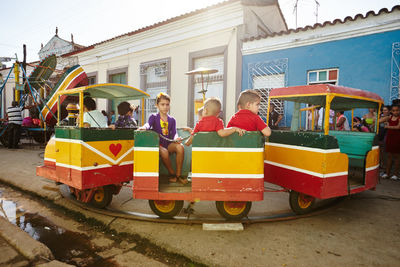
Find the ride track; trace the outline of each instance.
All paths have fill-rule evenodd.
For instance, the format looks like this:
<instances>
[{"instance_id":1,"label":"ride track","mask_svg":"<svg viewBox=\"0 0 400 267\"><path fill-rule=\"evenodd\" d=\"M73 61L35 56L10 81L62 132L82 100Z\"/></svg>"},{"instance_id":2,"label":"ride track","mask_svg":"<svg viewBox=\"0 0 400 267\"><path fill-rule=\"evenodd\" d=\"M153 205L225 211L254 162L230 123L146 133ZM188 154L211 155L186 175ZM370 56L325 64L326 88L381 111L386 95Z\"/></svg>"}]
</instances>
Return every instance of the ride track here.
<instances>
[{"instance_id":1,"label":"ride track","mask_svg":"<svg viewBox=\"0 0 400 267\"><path fill-rule=\"evenodd\" d=\"M275 222L292 220L311 217L323 214L336 208L342 203L345 197L337 198L327 204L321 206L306 214L298 215L288 210L281 213L262 216L248 216L240 220L226 220L225 218L219 217L205 219L192 216L194 212L193 205L191 202L186 209L184 207L179 215L183 213L188 215L186 217L182 216L175 216L174 218L168 219L161 218L156 215L132 211L125 211L109 208L102 209L96 208L82 202L78 201L70 191L68 186L64 185L60 185L59 191L62 196L71 203L83 209L99 214L119 218L150 222L181 224L195 224L212 223L216 224L229 223L233 222L246 224L259 223ZM126 203L134 198L132 198L124 202Z\"/></svg>"}]
</instances>

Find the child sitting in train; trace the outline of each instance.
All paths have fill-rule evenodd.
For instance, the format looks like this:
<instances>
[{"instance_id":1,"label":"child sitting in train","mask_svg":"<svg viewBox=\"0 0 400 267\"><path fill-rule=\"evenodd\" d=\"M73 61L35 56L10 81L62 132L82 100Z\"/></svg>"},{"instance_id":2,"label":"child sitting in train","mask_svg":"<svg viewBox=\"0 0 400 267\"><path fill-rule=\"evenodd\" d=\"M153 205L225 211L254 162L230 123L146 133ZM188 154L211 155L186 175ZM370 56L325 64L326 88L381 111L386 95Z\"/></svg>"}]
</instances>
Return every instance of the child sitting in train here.
<instances>
[{"instance_id":1,"label":"child sitting in train","mask_svg":"<svg viewBox=\"0 0 400 267\"><path fill-rule=\"evenodd\" d=\"M249 131L259 131L265 136L271 136L271 130L261 118L257 115L259 111L261 99L260 95L257 91L253 90L244 90L240 95L237 104L239 111L231 117L227 127L237 127L244 130Z\"/></svg>"},{"instance_id":2,"label":"child sitting in train","mask_svg":"<svg viewBox=\"0 0 400 267\"><path fill-rule=\"evenodd\" d=\"M166 167L169 173L169 182L176 182L178 181L183 184L187 184L188 182L187 178L181 177L184 157L184 148L181 143L181 138L178 137L176 126L176 120L172 116L168 115L170 108L170 96L164 93L159 93L156 98L156 106L160 112L151 114L149 118L147 123L143 126L138 129L141 130L152 130L156 132L160 135L160 155L163 163ZM176 153L176 174L174 170L173 170L169 154L173 154Z\"/></svg>"},{"instance_id":3,"label":"child sitting in train","mask_svg":"<svg viewBox=\"0 0 400 267\"><path fill-rule=\"evenodd\" d=\"M107 128L108 127L106 118L104 116L100 111L96 110L96 102L90 97L85 97L83 102L84 106L83 122L84 122L83 126L86 128L93 127Z\"/></svg>"},{"instance_id":4,"label":"child sitting in train","mask_svg":"<svg viewBox=\"0 0 400 267\"><path fill-rule=\"evenodd\" d=\"M192 133L192 135L185 144L188 146L192 144L193 135L198 132L211 132L215 131L219 136L224 137L228 136L234 133L234 132L238 132L241 137L245 132L245 131L241 129L236 127L224 128L224 124L222 120L218 116L221 110L221 103L218 98L212 97L214 98L208 98L204 103L204 107L203 107L201 119L199 121L196 125Z\"/></svg>"},{"instance_id":5,"label":"child sitting in train","mask_svg":"<svg viewBox=\"0 0 400 267\"><path fill-rule=\"evenodd\" d=\"M132 117L134 109L133 108L130 103L129 103L125 101L119 104L117 108L119 116L118 119L115 123L115 127L118 128L136 128L137 126L136 122Z\"/></svg>"}]
</instances>

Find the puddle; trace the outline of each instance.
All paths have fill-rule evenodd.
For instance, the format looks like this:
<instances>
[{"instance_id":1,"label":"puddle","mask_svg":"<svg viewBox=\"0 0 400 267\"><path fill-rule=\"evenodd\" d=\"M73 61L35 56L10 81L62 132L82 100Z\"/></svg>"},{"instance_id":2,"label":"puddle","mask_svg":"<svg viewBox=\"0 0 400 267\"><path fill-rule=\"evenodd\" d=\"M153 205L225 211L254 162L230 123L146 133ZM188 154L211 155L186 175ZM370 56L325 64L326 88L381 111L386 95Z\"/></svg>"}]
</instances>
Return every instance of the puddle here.
<instances>
[{"instance_id":1,"label":"puddle","mask_svg":"<svg viewBox=\"0 0 400 267\"><path fill-rule=\"evenodd\" d=\"M0 215L23 230L36 240L44 244L50 249L57 260L70 264L73 264L79 266L116 266L112 261L108 261L99 256L95 253L95 249L92 245L88 236L84 234L70 231L56 225L44 217L36 213L30 213L21 208L19 208L16 202L11 201L0 198Z\"/></svg>"}]
</instances>

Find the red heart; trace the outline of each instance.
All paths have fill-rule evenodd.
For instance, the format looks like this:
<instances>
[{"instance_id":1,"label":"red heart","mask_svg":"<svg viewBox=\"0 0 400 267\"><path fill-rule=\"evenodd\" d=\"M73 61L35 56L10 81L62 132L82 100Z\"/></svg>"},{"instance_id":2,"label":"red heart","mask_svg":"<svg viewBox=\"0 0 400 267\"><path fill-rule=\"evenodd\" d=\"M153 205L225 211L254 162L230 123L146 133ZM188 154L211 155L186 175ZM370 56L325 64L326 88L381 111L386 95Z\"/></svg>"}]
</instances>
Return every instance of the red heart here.
<instances>
[{"instance_id":1,"label":"red heart","mask_svg":"<svg viewBox=\"0 0 400 267\"><path fill-rule=\"evenodd\" d=\"M119 144L112 144L109 146L109 150L111 151L114 156L117 156L120 151L121 151L122 147L122 145L118 143Z\"/></svg>"}]
</instances>

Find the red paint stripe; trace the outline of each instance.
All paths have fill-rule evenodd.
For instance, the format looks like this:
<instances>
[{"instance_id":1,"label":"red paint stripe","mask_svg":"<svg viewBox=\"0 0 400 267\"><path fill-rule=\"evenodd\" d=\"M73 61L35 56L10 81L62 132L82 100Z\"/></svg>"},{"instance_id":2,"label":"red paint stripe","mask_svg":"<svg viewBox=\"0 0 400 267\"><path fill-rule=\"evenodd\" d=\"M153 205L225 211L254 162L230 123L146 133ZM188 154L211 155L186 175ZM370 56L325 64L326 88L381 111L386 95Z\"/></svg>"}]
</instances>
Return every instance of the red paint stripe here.
<instances>
[{"instance_id":1,"label":"red paint stripe","mask_svg":"<svg viewBox=\"0 0 400 267\"><path fill-rule=\"evenodd\" d=\"M324 199L347 195L347 175L338 176L326 178L322 178L299 172L268 164L264 164L265 181L274 184L312 196L317 198Z\"/></svg>"},{"instance_id":2,"label":"red paint stripe","mask_svg":"<svg viewBox=\"0 0 400 267\"><path fill-rule=\"evenodd\" d=\"M128 182L132 180L133 169L133 165L129 164L120 166L116 165L110 167L92 170L82 171L64 167L56 166L56 172L60 182L81 190L86 189L113 184L119 183Z\"/></svg>"}]
</instances>

